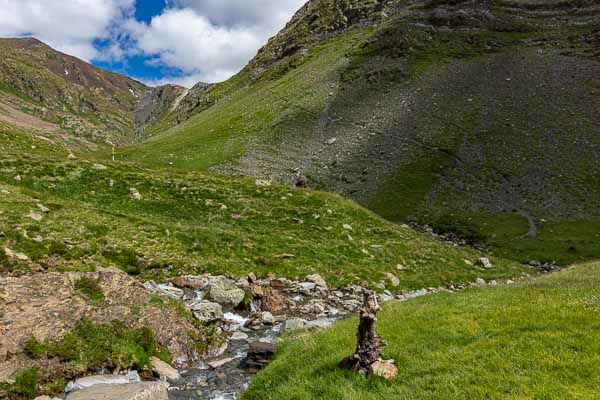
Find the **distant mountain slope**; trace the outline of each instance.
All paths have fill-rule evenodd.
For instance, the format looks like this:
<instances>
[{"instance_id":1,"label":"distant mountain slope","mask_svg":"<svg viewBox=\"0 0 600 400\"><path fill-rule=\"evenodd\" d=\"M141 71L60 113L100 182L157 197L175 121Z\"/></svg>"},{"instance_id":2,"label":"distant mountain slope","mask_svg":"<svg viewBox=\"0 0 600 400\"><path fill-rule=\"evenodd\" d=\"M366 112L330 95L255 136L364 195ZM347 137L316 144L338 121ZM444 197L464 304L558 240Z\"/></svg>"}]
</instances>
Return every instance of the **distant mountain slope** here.
<instances>
[{"instance_id":1,"label":"distant mountain slope","mask_svg":"<svg viewBox=\"0 0 600 400\"><path fill-rule=\"evenodd\" d=\"M185 88L172 85L152 89L135 80L97 68L76 58L59 52L33 38L17 39L0 39L0 120L17 127L44 131L49 139L75 149L92 149L106 144L124 145L148 136L154 131L164 129L161 124L183 99L188 92Z\"/></svg>"},{"instance_id":2,"label":"distant mountain slope","mask_svg":"<svg viewBox=\"0 0 600 400\"><path fill-rule=\"evenodd\" d=\"M206 89L188 121L146 143L122 151L123 157L177 167L270 177L289 184L299 183L348 195L391 220L433 224L438 230L461 234L523 261L534 259L564 262L600 256L596 238L600 235L600 146L600 4L586 0L394 1L312 0L303 7L283 31L269 42L240 74L229 81Z\"/></svg>"},{"instance_id":3,"label":"distant mountain slope","mask_svg":"<svg viewBox=\"0 0 600 400\"><path fill-rule=\"evenodd\" d=\"M133 111L140 99L148 94L150 89L138 82L128 78L96 68L78 59L56 51L36 39L0 39L0 95L2 102L42 120L55 124L62 137L71 136L73 146L77 142L82 147L91 147L109 142L120 144L130 142L133 136ZM19 125L19 120L13 122Z\"/></svg>"}]
</instances>

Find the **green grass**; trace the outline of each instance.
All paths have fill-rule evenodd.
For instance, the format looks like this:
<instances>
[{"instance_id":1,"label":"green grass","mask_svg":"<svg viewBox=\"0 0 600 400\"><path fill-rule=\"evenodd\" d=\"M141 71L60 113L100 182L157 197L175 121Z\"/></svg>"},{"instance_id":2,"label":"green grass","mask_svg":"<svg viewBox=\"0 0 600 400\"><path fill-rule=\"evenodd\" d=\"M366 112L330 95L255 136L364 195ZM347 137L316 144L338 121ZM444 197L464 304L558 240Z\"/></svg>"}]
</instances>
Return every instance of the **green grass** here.
<instances>
[{"instance_id":1,"label":"green grass","mask_svg":"<svg viewBox=\"0 0 600 400\"><path fill-rule=\"evenodd\" d=\"M313 399L501 399L598 399L600 383L600 337L597 333L600 328L600 263L578 266L553 275L522 282L514 286L467 290L458 294L441 294L385 306L378 319L378 332L390 344L384 351L384 357L396 359L399 370L398 377L389 383L376 378L370 380L336 368L338 362L354 351L357 319L342 322L323 332L288 339L281 345L276 359L252 384L244 399L308 400Z\"/></svg>"},{"instance_id":2,"label":"green grass","mask_svg":"<svg viewBox=\"0 0 600 400\"><path fill-rule=\"evenodd\" d=\"M253 180L197 173L183 173L152 170L122 163L110 164L106 171L96 171L87 160L69 161L47 158L21 159L17 157L0 163L0 186L12 192L0 198L5 213L0 215L0 230L11 233L0 239L0 245L25 254L47 269L90 271L96 266L114 265L143 279L161 279L186 273L222 273L238 276L253 272L263 276L270 273L299 279L311 273L321 273L333 286L366 281L374 284L390 272L400 275L401 285L396 290L470 282L477 278L496 279L518 276L527 271L513 262L497 259L493 271L469 267L464 260L472 260L480 256L477 252L447 247L409 229L389 223L374 214L339 196L312 191L277 186L258 187ZM28 219L25 214L37 207L34 198L52 210L39 222ZM131 200L129 190L134 187L142 194L142 201ZM283 253L295 255L291 260L281 260L275 256ZM18 226L28 232L26 236L8 226ZM12 177L20 173L23 179L17 183ZM40 244L32 239L38 235L44 239ZM78 238L67 243L64 238ZM398 264L407 268L399 272ZM353 230L344 229L347 223Z\"/></svg>"},{"instance_id":3,"label":"green grass","mask_svg":"<svg viewBox=\"0 0 600 400\"><path fill-rule=\"evenodd\" d=\"M494 252L496 256L512 259L525 263L531 261L538 261L544 263L556 263L560 265L567 265L584 260L591 261L597 259L600 252L600 220L593 218L572 221L535 219L538 230L536 237L528 237L529 225L526 219L522 216L514 214L467 214L458 213L438 218L430 225L439 232L454 234L485 246Z\"/></svg>"},{"instance_id":4,"label":"green grass","mask_svg":"<svg viewBox=\"0 0 600 400\"><path fill-rule=\"evenodd\" d=\"M103 290L98 281L87 277L83 277L75 282L75 289L78 294L95 305L98 306L103 304L105 299Z\"/></svg>"}]
</instances>

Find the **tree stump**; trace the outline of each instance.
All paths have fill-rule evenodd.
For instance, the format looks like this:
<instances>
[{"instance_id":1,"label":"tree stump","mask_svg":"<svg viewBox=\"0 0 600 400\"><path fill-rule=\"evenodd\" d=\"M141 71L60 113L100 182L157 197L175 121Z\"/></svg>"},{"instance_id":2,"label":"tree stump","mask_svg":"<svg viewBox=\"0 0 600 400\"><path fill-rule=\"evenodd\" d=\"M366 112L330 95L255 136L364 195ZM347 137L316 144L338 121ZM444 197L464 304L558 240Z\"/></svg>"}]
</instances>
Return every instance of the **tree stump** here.
<instances>
[{"instance_id":1,"label":"tree stump","mask_svg":"<svg viewBox=\"0 0 600 400\"><path fill-rule=\"evenodd\" d=\"M392 379L396 374L397 370L394 364L393 360L383 361L380 356L381 348L386 346L386 342L380 339L376 332L377 313L380 309L376 294L370 291L365 290L364 295L364 304L360 311L360 319L357 336L357 345L355 353L351 356L344 359L339 365L340 368L350 370L362 374L382 376L386 379ZM386 370L384 374L376 372L381 369L380 366L384 366Z\"/></svg>"}]
</instances>

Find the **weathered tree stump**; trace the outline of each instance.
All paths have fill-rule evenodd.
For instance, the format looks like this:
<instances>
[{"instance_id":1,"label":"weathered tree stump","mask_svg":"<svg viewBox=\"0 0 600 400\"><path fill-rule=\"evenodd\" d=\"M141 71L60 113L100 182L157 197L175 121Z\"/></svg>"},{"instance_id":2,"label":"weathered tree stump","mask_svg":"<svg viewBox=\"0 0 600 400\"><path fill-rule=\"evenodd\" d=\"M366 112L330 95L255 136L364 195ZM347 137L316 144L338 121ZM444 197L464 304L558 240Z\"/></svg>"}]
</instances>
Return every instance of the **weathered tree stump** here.
<instances>
[{"instance_id":1,"label":"weathered tree stump","mask_svg":"<svg viewBox=\"0 0 600 400\"><path fill-rule=\"evenodd\" d=\"M380 339L376 332L377 313L380 309L376 294L370 291L365 290L364 295L364 304L360 311L360 322L358 327L356 352L353 355L344 359L339 365L340 368L351 370L357 373L380 376L386 379L391 379L396 376L397 371L393 360L383 361L380 356L381 348L387 346L386 342Z\"/></svg>"}]
</instances>

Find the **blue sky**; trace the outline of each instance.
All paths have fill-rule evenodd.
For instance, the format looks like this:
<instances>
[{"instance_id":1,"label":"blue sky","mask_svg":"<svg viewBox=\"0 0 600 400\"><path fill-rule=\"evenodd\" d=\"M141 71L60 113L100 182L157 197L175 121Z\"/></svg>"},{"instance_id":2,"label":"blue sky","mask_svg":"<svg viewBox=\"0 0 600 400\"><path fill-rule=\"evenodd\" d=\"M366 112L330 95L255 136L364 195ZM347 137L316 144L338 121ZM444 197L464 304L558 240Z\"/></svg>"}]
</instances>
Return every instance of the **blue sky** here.
<instances>
[{"instance_id":1,"label":"blue sky","mask_svg":"<svg viewBox=\"0 0 600 400\"><path fill-rule=\"evenodd\" d=\"M75 56L101 67L133 77L151 85L177 83L189 87L198 82L218 82L227 79L240 70L272 36L280 30L306 0L0 0L0 37L36 37L58 50Z\"/></svg>"}]
</instances>

